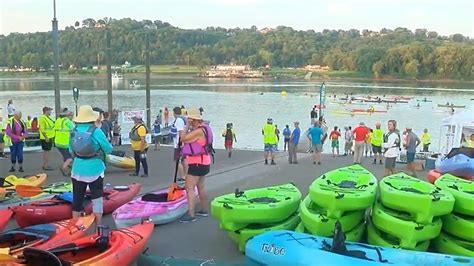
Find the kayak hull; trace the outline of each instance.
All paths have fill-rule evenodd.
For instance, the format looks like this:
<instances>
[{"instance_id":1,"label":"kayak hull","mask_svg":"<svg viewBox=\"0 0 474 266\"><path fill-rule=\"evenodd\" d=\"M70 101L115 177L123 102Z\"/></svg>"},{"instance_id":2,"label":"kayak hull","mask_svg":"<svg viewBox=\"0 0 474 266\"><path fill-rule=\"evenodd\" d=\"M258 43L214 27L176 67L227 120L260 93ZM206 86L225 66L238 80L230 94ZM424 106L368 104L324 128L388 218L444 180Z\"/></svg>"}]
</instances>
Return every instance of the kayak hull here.
<instances>
[{"instance_id":1,"label":"kayak hull","mask_svg":"<svg viewBox=\"0 0 474 266\"><path fill-rule=\"evenodd\" d=\"M121 157L122 156L117 156L110 154L106 156L106 164L109 165L119 168L126 169L135 169L135 162L134 158L129 156L125 156Z\"/></svg>"},{"instance_id":2,"label":"kayak hull","mask_svg":"<svg viewBox=\"0 0 474 266\"><path fill-rule=\"evenodd\" d=\"M436 171L443 173L447 173L451 174L455 176L464 177L470 177L474 176L474 158L470 158L470 157L463 154L458 154L450 158L442 157L436 161Z\"/></svg>"}]
</instances>

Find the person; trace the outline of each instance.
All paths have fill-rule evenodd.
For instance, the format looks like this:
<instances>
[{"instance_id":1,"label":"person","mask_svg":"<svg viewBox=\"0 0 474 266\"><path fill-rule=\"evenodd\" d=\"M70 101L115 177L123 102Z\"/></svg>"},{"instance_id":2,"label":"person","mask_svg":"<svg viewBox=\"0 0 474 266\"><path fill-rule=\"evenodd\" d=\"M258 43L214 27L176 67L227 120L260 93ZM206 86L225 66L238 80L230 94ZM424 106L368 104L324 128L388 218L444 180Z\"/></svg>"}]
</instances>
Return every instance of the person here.
<instances>
[{"instance_id":1,"label":"person","mask_svg":"<svg viewBox=\"0 0 474 266\"><path fill-rule=\"evenodd\" d=\"M227 123L226 125L226 129L223 130L221 135L224 137L224 146L226 150L228 153L228 158L231 158L233 147L233 143L234 141L237 142L236 136L235 132L233 128L233 124L231 123Z\"/></svg>"},{"instance_id":2,"label":"person","mask_svg":"<svg viewBox=\"0 0 474 266\"><path fill-rule=\"evenodd\" d=\"M55 145L58 150L63 158L63 163L60 169L63 175L67 176L68 169L72 162L72 157L69 151L70 135L75 126L71 120L73 117L73 113L65 108L60 114L58 118L56 119L55 124Z\"/></svg>"},{"instance_id":3,"label":"person","mask_svg":"<svg viewBox=\"0 0 474 266\"><path fill-rule=\"evenodd\" d=\"M291 135L291 131L289 127L289 125L286 125L283 131L284 141L284 151L288 150L287 149L287 146L289 146L289 143Z\"/></svg>"},{"instance_id":4,"label":"person","mask_svg":"<svg viewBox=\"0 0 474 266\"><path fill-rule=\"evenodd\" d=\"M316 106L314 106L310 113L311 123L311 125L314 125L315 121L316 123L317 115Z\"/></svg>"},{"instance_id":5,"label":"person","mask_svg":"<svg viewBox=\"0 0 474 266\"><path fill-rule=\"evenodd\" d=\"M183 152L186 156L186 160L188 164L185 187L189 206L187 214L180 218L180 222L184 223L196 221L196 216L200 216L205 217L209 216L208 209L208 199L204 183L205 177L209 172L212 159L210 154L207 148L209 144L212 144L212 131L210 127L203 122L203 118L200 114L199 110L195 109L189 109L187 117L187 123L183 131L184 133L181 139L183 143ZM195 211L195 193L194 193L196 186L197 188L201 210L199 211ZM193 147L192 149L188 147Z\"/></svg>"},{"instance_id":6,"label":"person","mask_svg":"<svg viewBox=\"0 0 474 266\"><path fill-rule=\"evenodd\" d=\"M6 156L4 152L5 143L6 133L5 134L6 128L5 129L4 125L3 121L0 121L0 158L6 158Z\"/></svg>"},{"instance_id":7,"label":"person","mask_svg":"<svg viewBox=\"0 0 474 266\"><path fill-rule=\"evenodd\" d=\"M181 105L181 114L185 116L187 115L187 111L184 105Z\"/></svg>"},{"instance_id":8,"label":"person","mask_svg":"<svg viewBox=\"0 0 474 266\"><path fill-rule=\"evenodd\" d=\"M71 174L73 198L72 205L72 217L80 217L84 209L83 203L86 193L89 195L92 202L92 211L95 216L95 222L97 226L101 224L103 209L103 180L105 176L105 164L104 162L106 154L110 154L113 149L102 130L97 130L101 125L101 118L99 112L93 111L92 107L88 105L80 106L77 116L73 120L76 125L75 129L71 132L71 139L69 143L69 150L74 159L72 165ZM89 188L90 193L87 193L87 188Z\"/></svg>"},{"instance_id":9,"label":"person","mask_svg":"<svg viewBox=\"0 0 474 266\"><path fill-rule=\"evenodd\" d=\"M11 139L10 154L11 152L11 168L9 172L16 172L16 164L18 161L19 172L24 172L23 165L23 151L25 139L26 139L28 134L26 124L22 119L22 114L20 110L15 110L13 117L9 118L7 126L6 131L7 136Z\"/></svg>"},{"instance_id":10,"label":"person","mask_svg":"<svg viewBox=\"0 0 474 266\"><path fill-rule=\"evenodd\" d=\"M113 146L118 146L120 145L120 141L121 127L118 121L114 120L112 126L112 130L113 134L112 143Z\"/></svg>"},{"instance_id":11,"label":"person","mask_svg":"<svg viewBox=\"0 0 474 266\"><path fill-rule=\"evenodd\" d=\"M339 156L339 137L341 137L341 134L336 125L333 130L330 134L331 145L333 157Z\"/></svg>"},{"instance_id":12,"label":"person","mask_svg":"<svg viewBox=\"0 0 474 266\"><path fill-rule=\"evenodd\" d=\"M27 129L30 133L31 131L31 129L32 119L30 115L29 116L28 114L27 119L25 122L27 126Z\"/></svg>"},{"instance_id":13,"label":"person","mask_svg":"<svg viewBox=\"0 0 474 266\"><path fill-rule=\"evenodd\" d=\"M163 116L163 113L161 109L160 109L158 114L156 118L156 119L161 126L163 123L163 118L162 120Z\"/></svg>"},{"instance_id":14,"label":"person","mask_svg":"<svg viewBox=\"0 0 474 266\"><path fill-rule=\"evenodd\" d=\"M391 175L395 173L394 171L397 157L398 157L400 152L401 138L399 133L396 127L397 125L396 120L388 120L388 133L384 137L384 141L382 146L385 150L384 154L385 160L385 165L384 176Z\"/></svg>"},{"instance_id":15,"label":"person","mask_svg":"<svg viewBox=\"0 0 474 266\"><path fill-rule=\"evenodd\" d=\"M187 133L184 131L186 123L186 118L182 115L180 107L173 107L173 115L175 119L171 125L170 134L173 138L174 154L174 161L178 163L178 171L179 177L178 179L179 183L183 183L185 180L185 173L187 172L185 159L181 155L181 143L180 139Z\"/></svg>"},{"instance_id":16,"label":"person","mask_svg":"<svg viewBox=\"0 0 474 266\"><path fill-rule=\"evenodd\" d=\"M372 132L370 136L370 142L374 156L374 159L372 164L376 164L377 160L378 158L381 165L383 156L382 151L382 146L384 134L384 132L381 128L381 123L377 122L375 125L375 129Z\"/></svg>"},{"instance_id":17,"label":"person","mask_svg":"<svg viewBox=\"0 0 474 266\"><path fill-rule=\"evenodd\" d=\"M277 145L276 149L278 152L278 148L280 137L280 130L279 130L277 125L275 125L275 132L277 139Z\"/></svg>"},{"instance_id":18,"label":"person","mask_svg":"<svg viewBox=\"0 0 474 266\"><path fill-rule=\"evenodd\" d=\"M425 128L421 137L421 143L423 148L423 152L429 152L429 147L431 143L431 136L428 132L428 130L429 129Z\"/></svg>"},{"instance_id":19,"label":"person","mask_svg":"<svg viewBox=\"0 0 474 266\"><path fill-rule=\"evenodd\" d=\"M169 124L169 111L167 107L165 107L164 110L164 124L165 128L168 128Z\"/></svg>"},{"instance_id":20,"label":"person","mask_svg":"<svg viewBox=\"0 0 474 266\"><path fill-rule=\"evenodd\" d=\"M199 109L200 114L202 117L204 110L202 106L201 106Z\"/></svg>"},{"instance_id":21,"label":"person","mask_svg":"<svg viewBox=\"0 0 474 266\"><path fill-rule=\"evenodd\" d=\"M474 134L471 134L469 138L470 139L465 139L464 137L464 141L461 145L461 147L474 148Z\"/></svg>"},{"instance_id":22,"label":"person","mask_svg":"<svg viewBox=\"0 0 474 266\"><path fill-rule=\"evenodd\" d=\"M369 134L369 129L365 126L364 122L360 122L358 127L357 127L353 130L354 140L354 158L353 163L356 164L361 164L366 141Z\"/></svg>"},{"instance_id":23,"label":"person","mask_svg":"<svg viewBox=\"0 0 474 266\"><path fill-rule=\"evenodd\" d=\"M140 171L140 163L143 167L144 173L141 177L148 177L147 151L149 146L146 141L146 137L148 130L144 124L141 116L137 115L132 118L134 125L129 134L132 149L134 153L135 165L135 169L134 173L131 173L130 176L138 176Z\"/></svg>"},{"instance_id":24,"label":"person","mask_svg":"<svg viewBox=\"0 0 474 266\"><path fill-rule=\"evenodd\" d=\"M364 149L365 157L372 157L373 153L371 143L371 137L374 129L368 128L369 132L367 136L367 138L365 142Z\"/></svg>"},{"instance_id":25,"label":"person","mask_svg":"<svg viewBox=\"0 0 474 266\"><path fill-rule=\"evenodd\" d=\"M351 128L351 126L347 127L345 127L345 137L344 156L351 154L352 150L353 140L353 136Z\"/></svg>"},{"instance_id":26,"label":"person","mask_svg":"<svg viewBox=\"0 0 474 266\"><path fill-rule=\"evenodd\" d=\"M49 165L49 153L51 150L54 143L55 132L54 129L55 121L50 117L52 108L47 106L42 109L43 113L39 118L38 128L41 145L43 152L43 162L42 169L48 171L54 170Z\"/></svg>"},{"instance_id":27,"label":"person","mask_svg":"<svg viewBox=\"0 0 474 266\"><path fill-rule=\"evenodd\" d=\"M103 116L102 127L101 129L105 131L106 138L111 142L112 140L112 123L110 119L110 115L109 112L103 112Z\"/></svg>"},{"instance_id":28,"label":"person","mask_svg":"<svg viewBox=\"0 0 474 266\"><path fill-rule=\"evenodd\" d=\"M416 171L415 167L414 162L416 151L416 149L421 142L418 136L413 132L411 127L406 127L407 137L406 147L407 155L407 172L413 176L416 177Z\"/></svg>"},{"instance_id":29,"label":"person","mask_svg":"<svg viewBox=\"0 0 474 266\"><path fill-rule=\"evenodd\" d=\"M299 127L299 122L295 120L294 124L294 128L290 136L289 145L288 143L289 163L292 164L298 164L297 155L297 150L301 133L301 131Z\"/></svg>"},{"instance_id":30,"label":"person","mask_svg":"<svg viewBox=\"0 0 474 266\"><path fill-rule=\"evenodd\" d=\"M161 134L162 136L161 129L161 124L160 120L161 120L159 116L158 115L154 122L153 127L153 141L155 146L154 148L155 152L156 150L160 150Z\"/></svg>"},{"instance_id":31,"label":"person","mask_svg":"<svg viewBox=\"0 0 474 266\"><path fill-rule=\"evenodd\" d=\"M38 132L38 118L36 117L34 117L31 123L31 128L30 132L36 132L34 133Z\"/></svg>"},{"instance_id":32,"label":"person","mask_svg":"<svg viewBox=\"0 0 474 266\"><path fill-rule=\"evenodd\" d=\"M321 140L323 135L323 131L320 126L320 122L318 121L314 123L314 127L310 129L308 133L307 132L307 136L311 143L311 147L313 154L313 164L317 164L320 165L321 163L322 142Z\"/></svg>"},{"instance_id":33,"label":"person","mask_svg":"<svg viewBox=\"0 0 474 266\"><path fill-rule=\"evenodd\" d=\"M271 165L276 165L275 160L274 162L275 154L276 149L277 151L277 146L278 142L276 129L274 125L273 124L273 119L271 118L267 118L267 123L263 126L262 130L262 134L264 138L264 151L265 165L268 165L268 160L270 157L271 161Z\"/></svg>"},{"instance_id":34,"label":"person","mask_svg":"<svg viewBox=\"0 0 474 266\"><path fill-rule=\"evenodd\" d=\"M11 99L9 99L7 103L7 112L8 118L10 118L14 116L14 111L15 113L16 108L13 104L13 100Z\"/></svg>"}]
</instances>

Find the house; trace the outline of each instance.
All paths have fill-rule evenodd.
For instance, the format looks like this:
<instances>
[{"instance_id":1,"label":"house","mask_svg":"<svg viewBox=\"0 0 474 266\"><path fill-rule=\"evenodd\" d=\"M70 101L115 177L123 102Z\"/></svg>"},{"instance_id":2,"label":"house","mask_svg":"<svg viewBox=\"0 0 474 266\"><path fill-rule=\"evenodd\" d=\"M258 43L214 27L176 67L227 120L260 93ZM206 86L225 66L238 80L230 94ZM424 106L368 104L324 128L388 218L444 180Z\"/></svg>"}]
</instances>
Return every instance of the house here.
<instances>
[{"instance_id":1,"label":"house","mask_svg":"<svg viewBox=\"0 0 474 266\"><path fill-rule=\"evenodd\" d=\"M273 31L273 29L268 27L264 27L266 28L262 28L260 31L260 33L264 34L269 33Z\"/></svg>"}]
</instances>

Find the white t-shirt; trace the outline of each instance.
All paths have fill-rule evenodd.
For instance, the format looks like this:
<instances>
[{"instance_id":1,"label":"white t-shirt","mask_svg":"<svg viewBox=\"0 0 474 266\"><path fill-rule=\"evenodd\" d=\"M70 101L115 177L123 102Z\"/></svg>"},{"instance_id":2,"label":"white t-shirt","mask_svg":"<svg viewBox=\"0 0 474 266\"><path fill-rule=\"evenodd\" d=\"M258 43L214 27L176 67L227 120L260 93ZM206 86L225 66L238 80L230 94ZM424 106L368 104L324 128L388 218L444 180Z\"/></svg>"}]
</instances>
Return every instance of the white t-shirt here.
<instances>
[{"instance_id":1,"label":"white t-shirt","mask_svg":"<svg viewBox=\"0 0 474 266\"><path fill-rule=\"evenodd\" d=\"M396 142L400 143L400 139L397 133L393 132L394 133L387 133L389 134L386 143L383 143L383 148L387 148L387 150L384 154L385 157L390 158L395 158L399 156L400 150L399 146L396 145Z\"/></svg>"},{"instance_id":2,"label":"white t-shirt","mask_svg":"<svg viewBox=\"0 0 474 266\"><path fill-rule=\"evenodd\" d=\"M174 148L178 148L179 138L179 132L184 130L185 124L184 120L181 118L175 118L173 124L176 128L178 133L173 139L174 144Z\"/></svg>"}]
</instances>

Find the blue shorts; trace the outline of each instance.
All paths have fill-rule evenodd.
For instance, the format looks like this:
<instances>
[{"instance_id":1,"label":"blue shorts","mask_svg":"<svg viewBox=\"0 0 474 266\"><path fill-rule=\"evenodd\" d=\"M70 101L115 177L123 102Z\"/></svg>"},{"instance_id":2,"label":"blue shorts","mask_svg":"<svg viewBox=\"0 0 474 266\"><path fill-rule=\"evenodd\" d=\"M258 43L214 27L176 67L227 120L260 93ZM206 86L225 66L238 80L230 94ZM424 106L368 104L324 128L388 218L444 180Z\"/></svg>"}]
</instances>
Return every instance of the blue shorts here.
<instances>
[{"instance_id":1,"label":"blue shorts","mask_svg":"<svg viewBox=\"0 0 474 266\"><path fill-rule=\"evenodd\" d=\"M414 162L415 157L415 153L409 152L407 152L407 163L411 163Z\"/></svg>"},{"instance_id":2,"label":"blue shorts","mask_svg":"<svg viewBox=\"0 0 474 266\"><path fill-rule=\"evenodd\" d=\"M275 152L277 149L277 145L275 144L264 144L264 151L267 152Z\"/></svg>"}]
</instances>

